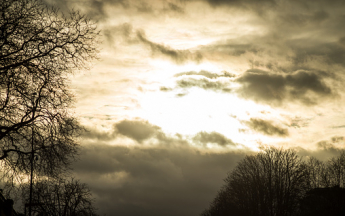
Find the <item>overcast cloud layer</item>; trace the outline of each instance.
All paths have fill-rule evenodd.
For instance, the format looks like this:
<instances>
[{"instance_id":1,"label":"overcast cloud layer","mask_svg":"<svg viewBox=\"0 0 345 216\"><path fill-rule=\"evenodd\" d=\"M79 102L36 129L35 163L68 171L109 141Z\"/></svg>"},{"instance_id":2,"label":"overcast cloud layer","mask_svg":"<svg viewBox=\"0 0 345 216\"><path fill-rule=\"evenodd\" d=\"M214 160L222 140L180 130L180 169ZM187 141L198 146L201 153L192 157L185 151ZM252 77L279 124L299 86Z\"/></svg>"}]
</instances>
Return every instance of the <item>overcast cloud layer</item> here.
<instances>
[{"instance_id":1,"label":"overcast cloud layer","mask_svg":"<svg viewBox=\"0 0 345 216\"><path fill-rule=\"evenodd\" d=\"M70 85L77 98L75 112L87 130L80 139L83 148L80 161L75 165L75 175L88 184L96 196L100 213L110 215L197 215L206 208L222 184L222 180L245 154L253 154L266 144L287 148L295 148L303 157L315 156L324 160L338 154L345 144L343 136L345 125L344 101L345 41L345 3L341 0L262 0L114 0L88 0L82 1L46 0L47 4L57 6L63 13L73 8L80 10L96 22L101 33L102 41L99 59L91 71L81 71L74 76Z\"/></svg>"}]
</instances>

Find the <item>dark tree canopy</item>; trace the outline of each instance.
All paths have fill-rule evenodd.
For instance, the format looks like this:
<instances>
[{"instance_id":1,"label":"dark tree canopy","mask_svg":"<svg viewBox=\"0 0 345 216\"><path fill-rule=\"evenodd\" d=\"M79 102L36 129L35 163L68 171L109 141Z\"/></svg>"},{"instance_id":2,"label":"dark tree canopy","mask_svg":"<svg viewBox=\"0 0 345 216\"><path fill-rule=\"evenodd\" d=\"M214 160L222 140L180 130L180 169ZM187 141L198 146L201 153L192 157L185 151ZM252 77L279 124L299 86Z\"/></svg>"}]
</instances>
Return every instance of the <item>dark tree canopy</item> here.
<instances>
[{"instance_id":1,"label":"dark tree canopy","mask_svg":"<svg viewBox=\"0 0 345 216\"><path fill-rule=\"evenodd\" d=\"M46 175L56 175L66 168L76 155L78 146L75 139L80 131L77 120L68 112L74 99L68 87L68 81L69 77L74 70L88 67L89 61L94 58L97 52L95 39L98 33L94 24L90 23L88 19L76 12L72 12L65 17L55 9L48 7L38 0L2 0L0 6L0 160L3 171L7 171L8 176L17 177L21 174L27 174L29 170L32 148L36 159L35 172Z\"/></svg>"},{"instance_id":2,"label":"dark tree canopy","mask_svg":"<svg viewBox=\"0 0 345 216\"><path fill-rule=\"evenodd\" d=\"M201 215L206 216L223 216L227 215L246 216L289 216L294 214L298 206L298 202L308 188L308 174L305 163L298 157L295 151L272 148L268 148L256 155L246 156L228 176L225 180L226 184L221 190L216 198L211 204L210 208Z\"/></svg>"}]
</instances>

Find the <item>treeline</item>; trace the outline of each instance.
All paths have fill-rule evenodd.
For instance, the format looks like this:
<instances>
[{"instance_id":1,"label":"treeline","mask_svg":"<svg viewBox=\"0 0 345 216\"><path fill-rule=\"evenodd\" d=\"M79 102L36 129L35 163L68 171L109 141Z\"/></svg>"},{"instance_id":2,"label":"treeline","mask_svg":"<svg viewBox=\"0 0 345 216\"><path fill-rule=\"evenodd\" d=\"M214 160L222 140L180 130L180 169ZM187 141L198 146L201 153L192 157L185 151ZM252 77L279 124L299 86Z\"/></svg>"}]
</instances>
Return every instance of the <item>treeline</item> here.
<instances>
[{"instance_id":1,"label":"treeline","mask_svg":"<svg viewBox=\"0 0 345 216\"><path fill-rule=\"evenodd\" d=\"M340 157L335 157L326 162L321 161L313 157L304 159L297 155L296 151L289 149L287 150L270 147L255 155L250 155L241 160L232 172L230 172L225 180L225 184L220 190L208 209L200 215L205 216L293 216L329 215L335 216L345 215L345 151L341 152Z\"/></svg>"}]
</instances>

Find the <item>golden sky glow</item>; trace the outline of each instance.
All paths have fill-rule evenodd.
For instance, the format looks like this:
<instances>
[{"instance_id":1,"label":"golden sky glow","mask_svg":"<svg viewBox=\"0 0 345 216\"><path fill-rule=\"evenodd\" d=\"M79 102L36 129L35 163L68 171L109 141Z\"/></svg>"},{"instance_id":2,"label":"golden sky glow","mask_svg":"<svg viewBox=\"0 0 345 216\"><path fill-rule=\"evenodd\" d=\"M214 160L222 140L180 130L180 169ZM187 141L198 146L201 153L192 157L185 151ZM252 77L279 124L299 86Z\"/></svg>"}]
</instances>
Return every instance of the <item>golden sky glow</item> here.
<instances>
[{"instance_id":1,"label":"golden sky glow","mask_svg":"<svg viewBox=\"0 0 345 216\"><path fill-rule=\"evenodd\" d=\"M76 96L75 112L81 122L90 132L80 139L86 148L83 158L91 157L96 165L79 162L76 173L86 179L89 175L85 167L101 166L102 174L89 180L89 184L96 190L99 197L108 196L109 200L101 198L105 212L116 212L122 215L137 215L136 208L139 212L148 211L147 215L162 215L163 210L156 209L159 198L151 202L145 200L150 187L156 187L157 195L165 188L170 188L169 195L161 196L176 204L180 202L176 193L180 193L199 177L205 179L194 189L186 192L186 200L195 200L195 206L190 202L191 209L182 205L173 215L195 215L207 206L226 174L244 154L259 150L261 145L272 145L297 149L301 155L308 156L313 155L323 159L336 154L344 145L343 133L345 126L344 100L345 38L343 1L318 0L314 1L246 0L242 1L222 0L99 0L71 1L56 0L49 2L64 10L74 8L81 10L97 23L101 34L99 61L95 62L92 70L75 73L70 85ZM118 203L122 201L127 208L117 205L113 208L109 197ZM110 186L113 192L105 193L102 184ZM174 209L166 200L161 206ZM197 195L204 190L206 195ZM89 152L102 152L93 155ZM128 194L122 196L115 193Z\"/></svg>"}]
</instances>

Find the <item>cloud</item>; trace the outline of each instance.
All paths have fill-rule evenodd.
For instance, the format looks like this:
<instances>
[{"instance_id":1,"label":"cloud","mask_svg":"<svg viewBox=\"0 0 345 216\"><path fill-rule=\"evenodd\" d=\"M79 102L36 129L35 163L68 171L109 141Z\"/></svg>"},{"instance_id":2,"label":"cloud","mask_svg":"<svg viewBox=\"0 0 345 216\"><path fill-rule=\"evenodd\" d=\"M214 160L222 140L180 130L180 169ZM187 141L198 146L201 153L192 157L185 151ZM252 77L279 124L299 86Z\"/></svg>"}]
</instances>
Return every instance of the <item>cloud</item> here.
<instances>
[{"instance_id":1,"label":"cloud","mask_svg":"<svg viewBox=\"0 0 345 216\"><path fill-rule=\"evenodd\" d=\"M320 98L333 97L336 95L324 81L324 75L321 73L305 71L301 70L291 74L277 74L255 69L249 70L235 81L243 85L237 92L241 97L275 105L280 105L284 102L289 101L298 101L306 105L314 105L318 103Z\"/></svg>"},{"instance_id":2,"label":"cloud","mask_svg":"<svg viewBox=\"0 0 345 216\"><path fill-rule=\"evenodd\" d=\"M324 81L330 77L327 73L320 71L313 71L299 70L293 73L279 73L269 72L257 69L250 69L236 79L232 79L236 76L225 71L223 74L212 73L207 71L194 72L196 71L184 72L176 74L175 77L182 77L176 81L176 88L188 88L197 87L207 90L227 92L225 93L236 92L241 97L263 103L267 103L276 106L282 105L286 102L298 102L307 105L314 105L318 103L323 99L333 98L339 95ZM236 89L229 87L232 82L240 84L242 85ZM166 87L161 87L161 91L170 91L174 89ZM217 78L233 78L230 80L220 80Z\"/></svg>"},{"instance_id":3,"label":"cloud","mask_svg":"<svg viewBox=\"0 0 345 216\"><path fill-rule=\"evenodd\" d=\"M206 90L219 91L226 93L228 93L232 91L229 85L230 83L226 80L221 80L218 78L233 78L236 76L235 75L228 72L224 71L221 73L213 73L208 71L202 70L198 72L194 71L182 72L174 75L174 77L181 78L176 81L176 87L174 88L164 87L165 86L160 87L160 91L167 92L172 91L177 88L187 89L189 88L196 87L201 88ZM179 93L178 96L181 97L186 95L187 93L185 92L183 93Z\"/></svg>"},{"instance_id":4,"label":"cloud","mask_svg":"<svg viewBox=\"0 0 345 216\"><path fill-rule=\"evenodd\" d=\"M110 6L119 5L120 5L123 7L127 7L129 6L129 2L126 0L88 0L87 4L85 5L88 5L87 10L88 16L93 18L94 19L102 19L107 17L106 8Z\"/></svg>"},{"instance_id":5,"label":"cloud","mask_svg":"<svg viewBox=\"0 0 345 216\"><path fill-rule=\"evenodd\" d=\"M293 59L293 64L300 65L309 61L312 59L320 59L324 64L328 65L332 65L336 64L340 65L345 66L344 60L345 56L345 47L341 45L341 38L334 42L326 42L315 40L308 38L303 38L297 39L287 41L287 46L289 46L291 50L295 53Z\"/></svg>"},{"instance_id":6,"label":"cloud","mask_svg":"<svg viewBox=\"0 0 345 216\"><path fill-rule=\"evenodd\" d=\"M140 143L145 140L150 138L160 133L160 127L153 125L146 121L138 120L130 121L132 120L124 120L114 125L116 126L114 126L119 134L126 136L135 140Z\"/></svg>"},{"instance_id":7,"label":"cloud","mask_svg":"<svg viewBox=\"0 0 345 216\"><path fill-rule=\"evenodd\" d=\"M147 121L138 119L132 120L128 120L126 119L121 121L114 124L113 126L113 130L107 132L98 130L99 129L91 128L87 127L83 133L81 134L82 138L87 139L91 139L99 141L107 141L116 139L120 135L127 137L141 143L146 140L152 138L156 138L164 140L165 136L160 127L151 124Z\"/></svg>"},{"instance_id":8,"label":"cloud","mask_svg":"<svg viewBox=\"0 0 345 216\"><path fill-rule=\"evenodd\" d=\"M76 5L79 7L77 8L82 7L84 12L86 13L88 17L94 20L101 20L109 17L106 11L107 7L112 6L119 6L119 5L125 8L129 7L129 1L127 0L85 0L82 5ZM47 5L56 7L60 9L65 13L68 13L71 9L75 8L74 1L62 0L44 0L44 1Z\"/></svg>"},{"instance_id":9,"label":"cloud","mask_svg":"<svg viewBox=\"0 0 345 216\"><path fill-rule=\"evenodd\" d=\"M237 162L244 157L245 152L202 153L192 148L180 146L179 148L172 147L146 148L131 148L116 146L98 145L89 145L82 149L80 160L74 165L74 173L75 177L88 184L96 199L96 205L99 210L99 214L131 216L131 215L154 216L172 216L179 215L183 216L198 215L207 207L212 199L223 183L223 180L228 172L233 169Z\"/></svg>"},{"instance_id":10,"label":"cloud","mask_svg":"<svg viewBox=\"0 0 345 216\"><path fill-rule=\"evenodd\" d=\"M188 50L179 50L173 49L168 46L163 45L161 44L155 43L147 39L145 35L144 31L137 31L137 36L139 40L150 47L153 55L160 54L160 55L168 57L178 64L181 64L187 61L188 61L200 62L201 61L203 57L201 53L197 52L192 52Z\"/></svg>"},{"instance_id":11,"label":"cloud","mask_svg":"<svg viewBox=\"0 0 345 216\"><path fill-rule=\"evenodd\" d=\"M82 132L81 137L85 139L94 139L100 141L108 141L116 138L116 134L115 134L112 132L102 132L94 128L84 128L86 129Z\"/></svg>"},{"instance_id":12,"label":"cloud","mask_svg":"<svg viewBox=\"0 0 345 216\"><path fill-rule=\"evenodd\" d=\"M244 124L253 130L257 132L262 133L266 135L273 136L282 136L280 137L288 136L289 134L288 129L279 127L275 125L270 121L254 118L252 118L248 121L242 121Z\"/></svg>"},{"instance_id":13,"label":"cloud","mask_svg":"<svg viewBox=\"0 0 345 216\"><path fill-rule=\"evenodd\" d=\"M340 128L345 128L345 125L339 125L338 126L334 126L331 128L335 129Z\"/></svg>"},{"instance_id":14,"label":"cloud","mask_svg":"<svg viewBox=\"0 0 345 216\"><path fill-rule=\"evenodd\" d=\"M310 122L313 119L309 118L295 117L292 119L291 118L291 122L290 127L299 128L305 127L309 126Z\"/></svg>"},{"instance_id":15,"label":"cloud","mask_svg":"<svg viewBox=\"0 0 345 216\"><path fill-rule=\"evenodd\" d=\"M276 1L274 0L259 0L261 1L253 0L206 0L207 3L214 7L222 7L226 6L245 10L249 10L254 11L260 14L264 14L266 9L274 8L276 5Z\"/></svg>"},{"instance_id":16,"label":"cloud","mask_svg":"<svg viewBox=\"0 0 345 216\"><path fill-rule=\"evenodd\" d=\"M203 132L200 132L193 137L193 141L197 143L199 143L205 146L209 143L214 144L216 144L220 146L238 146L232 140L219 133L215 132L212 132L210 133L202 131Z\"/></svg>"},{"instance_id":17,"label":"cloud","mask_svg":"<svg viewBox=\"0 0 345 216\"><path fill-rule=\"evenodd\" d=\"M334 143L336 143L344 141L344 137L342 136L335 136L331 138L331 141Z\"/></svg>"},{"instance_id":18,"label":"cloud","mask_svg":"<svg viewBox=\"0 0 345 216\"><path fill-rule=\"evenodd\" d=\"M345 30L342 26L345 20L343 13L341 12L344 8L343 2L338 0L332 1L321 0L311 1L290 1L268 0L261 1L251 0L237 1L239 0L206 0L209 5L216 7L217 11L223 12L230 9L243 9L242 14L249 15L255 19L250 19L243 24L251 28L258 29L257 33L251 33L234 37L229 32L229 38L220 40L214 43L203 46L201 49L205 57L214 55L221 56L221 61L231 55L232 61L242 62L245 60L252 62L251 66L258 69L289 73L302 70L309 71L313 71L322 70L330 74L339 72L339 66L344 67L345 47L341 41L345 34ZM253 10L260 14L252 14Z\"/></svg>"},{"instance_id":19,"label":"cloud","mask_svg":"<svg viewBox=\"0 0 345 216\"><path fill-rule=\"evenodd\" d=\"M105 143L108 141L114 140L120 136L124 136L134 140L141 144L145 141L157 143L156 147L157 146L167 147L168 146L186 147L191 146L190 141L178 133L174 135L168 135L163 132L160 127L152 124L147 121L139 119L131 120L126 119L113 124L113 130L105 132L94 128L87 128L81 135L84 140L92 140L97 141L100 143ZM192 141L197 144L201 144L204 148L209 143L218 145L223 147L227 146L231 146L235 147L239 145L235 143L230 139L219 133L215 132L206 132L202 131L193 136Z\"/></svg>"},{"instance_id":20,"label":"cloud","mask_svg":"<svg viewBox=\"0 0 345 216\"><path fill-rule=\"evenodd\" d=\"M202 70L198 72L192 71L187 72L183 72L176 74L175 73L175 77L178 77L186 75L187 76L196 75L205 77L210 79L214 79L222 77L228 78L232 78L236 76L235 75L228 72L224 71L220 74L216 73L209 72L209 71Z\"/></svg>"},{"instance_id":21,"label":"cloud","mask_svg":"<svg viewBox=\"0 0 345 216\"><path fill-rule=\"evenodd\" d=\"M135 42L136 39L134 38L136 37L131 24L127 23L122 23L122 24L115 26L110 27L103 30L102 33L105 37L110 45L113 45L116 37L116 40L120 40L118 36L122 37L123 41L128 42L126 43L131 43Z\"/></svg>"},{"instance_id":22,"label":"cloud","mask_svg":"<svg viewBox=\"0 0 345 216\"><path fill-rule=\"evenodd\" d=\"M216 80L218 81L210 81L210 80L205 78L201 79L188 78L186 79L177 80L177 86L180 88L187 88L198 87L207 90L219 91L226 92L230 92L231 90L228 83L226 83Z\"/></svg>"},{"instance_id":23,"label":"cloud","mask_svg":"<svg viewBox=\"0 0 345 216\"><path fill-rule=\"evenodd\" d=\"M162 86L161 88L160 86L160 91L166 92L171 91L174 89Z\"/></svg>"},{"instance_id":24,"label":"cloud","mask_svg":"<svg viewBox=\"0 0 345 216\"><path fill-rule=\"evenodd\" d=\"M327 140L323 140L316 143L316 149L312 151L310 150L304 149L302 146L297 148L298 152L301 156L310 157L312 156L318 158L319 160L326 161L333 157L338 157L343 150L344 152L344 137L342 136L334 136Z\"/></svg>"},{"instance_id":25,"label":"cloud","mask_svg":"<svg viewBox=\"0 0 345 216\"><path fill-rule=\"evenodd\" d=\"M257 5L269 3L270 4L275 4L275 0L263 0L258 2L257 0L207 0L208 3L215 6L227 5L231 6L248 5L248 4Z\"/></svg>"},{"instance_id":26,"label":"cloud","mask_svg":"<svg viewBox=\"0 0 345 216\"><path fill-rule=\"evenodd\" d=\"M227 40L225 41L221 40L223 41L218 41L214 43L201 47L201 50L205 52L218 52L226 54L226 55L239 57L247 53L252 53L257 54L260 50L260 48L254 44L252 44L249 42L245 43L242 41Z\"/></svg>"},{"instance_id":27,"label":"cloud","mask_svg":"<svg viewBox=\"0 0 345 216\"><path fill-rule=\"evenodd\" d=\"M185 9L181 7L176 4L174 4L170 2L168 2L168 9L175 12L182 14L186 11L183 10Z\"/></svg>"}]
</instances>

